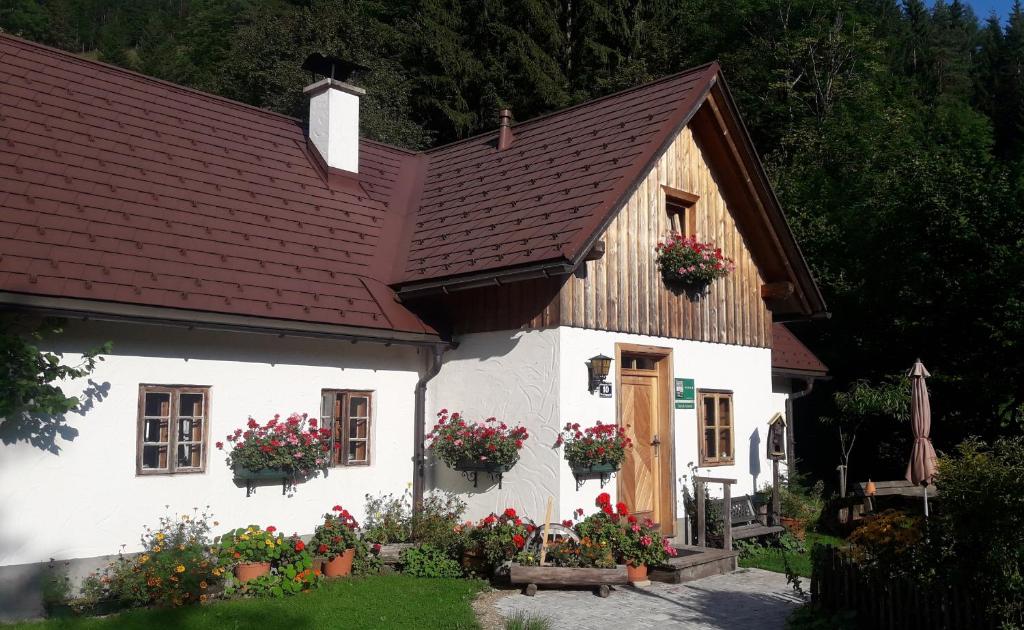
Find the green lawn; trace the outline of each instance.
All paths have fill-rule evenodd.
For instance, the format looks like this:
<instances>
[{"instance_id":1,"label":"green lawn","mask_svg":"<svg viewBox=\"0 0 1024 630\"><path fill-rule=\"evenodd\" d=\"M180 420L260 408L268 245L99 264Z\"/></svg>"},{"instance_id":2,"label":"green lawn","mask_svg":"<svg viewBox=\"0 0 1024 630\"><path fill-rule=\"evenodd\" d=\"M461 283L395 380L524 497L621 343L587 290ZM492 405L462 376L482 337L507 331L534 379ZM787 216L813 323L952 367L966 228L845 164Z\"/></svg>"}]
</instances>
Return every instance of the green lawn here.
<instances>
[{"instance_id":1,"label":"green lawn","mask_svg":"<svg viewBox=\"0 0 1024 630\"><path fill-rule=\"evenodd\" d=\"M761 548L748 555L741 554L739 565L746 568L758 568L774 572L785 573L785 568L783 556L788 556L790 565L800 576L809 578L811 574L811 566L810 549L817 543L823 544L840 545L845 544L842 539L825 534L808 532L805 541L806 550L802 553L796 552L786 552L778 548Z\"/></svg>"},{"instance_id":2,"label":"green lawn","mask_svg":"<svg viewBox=\"0 0 1024 630\"><path fill-rule=\"evenodd\" d=\"M315 592L282 599L244 599L170 610L137 610L106 618L55 619L3 627L31 630L151 630L155 628L174 628L178 630L230 630L250 628L279 628L291 630L353 628L441 628L464 629L479 628L470 604L476 594L486 587L486 582L455 579L425 579L396 575L330 581Z\"/></svg>"}]
</instances>

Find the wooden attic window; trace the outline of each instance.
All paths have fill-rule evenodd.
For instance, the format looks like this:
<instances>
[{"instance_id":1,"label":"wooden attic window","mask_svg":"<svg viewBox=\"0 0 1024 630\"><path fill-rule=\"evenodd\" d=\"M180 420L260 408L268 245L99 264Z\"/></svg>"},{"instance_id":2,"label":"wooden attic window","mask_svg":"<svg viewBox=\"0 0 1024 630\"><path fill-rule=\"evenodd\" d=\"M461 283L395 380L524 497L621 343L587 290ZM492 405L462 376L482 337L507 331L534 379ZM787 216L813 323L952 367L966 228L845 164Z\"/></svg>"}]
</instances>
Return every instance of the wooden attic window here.
<instances>
[{"instance_id":1,"label":"wooden attic window","mask_svg":"<svg viewBox=\"0 0 1024 630\"><path fill-rule=\"evenodd\" d=\"M700 199L699 195L666 186L662 186L666 196L665 201L666 211L670 220L671 231L686 236L696 236L696 203Z\"/></svg>"}]
</instances>

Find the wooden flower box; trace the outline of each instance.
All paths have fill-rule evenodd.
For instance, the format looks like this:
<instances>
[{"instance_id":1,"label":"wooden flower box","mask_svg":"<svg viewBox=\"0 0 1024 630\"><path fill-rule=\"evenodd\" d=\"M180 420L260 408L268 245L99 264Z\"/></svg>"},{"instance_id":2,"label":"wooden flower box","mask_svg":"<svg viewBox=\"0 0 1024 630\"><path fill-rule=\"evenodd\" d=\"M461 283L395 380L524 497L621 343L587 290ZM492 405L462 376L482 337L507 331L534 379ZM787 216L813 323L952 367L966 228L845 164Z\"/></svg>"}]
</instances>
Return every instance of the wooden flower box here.
<instances>
[{"instance_id":1,"label":"wooden flower box","mask_svg":"<svg viewBox=\"0 0 1024 630\"><path fill-rule=\"evenodd\" d=\"M612 569L594 568L579 568L544 566L528 566L512 563L510 569L510 583L526 585L523 591L525 595L534 596L539 586L564 587L595 587L595 593L602 597L608 597L612 585L624 585L628 583L627 570L626 565L618 565Z\"/></svg>"}]
</instances>

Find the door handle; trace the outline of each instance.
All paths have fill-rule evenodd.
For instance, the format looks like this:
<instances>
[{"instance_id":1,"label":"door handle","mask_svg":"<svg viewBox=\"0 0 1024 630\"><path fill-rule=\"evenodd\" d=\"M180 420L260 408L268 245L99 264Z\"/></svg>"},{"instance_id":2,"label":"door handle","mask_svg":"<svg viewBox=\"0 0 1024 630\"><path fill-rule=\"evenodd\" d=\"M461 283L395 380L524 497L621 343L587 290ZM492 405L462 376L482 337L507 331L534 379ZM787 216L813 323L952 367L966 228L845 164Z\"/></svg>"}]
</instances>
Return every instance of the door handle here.
<instances>
[{"instance_id":1,"label":"door handle","mask_svg":"<svg viewBox=\"0 0 1024 630\"><path fill-rule=\"evenodd\" d=\"M652 438L651 444L655 450L655 456L659 456L660 446L661 442L659 437L656 433Z\"/></svg>"}]
</instances>

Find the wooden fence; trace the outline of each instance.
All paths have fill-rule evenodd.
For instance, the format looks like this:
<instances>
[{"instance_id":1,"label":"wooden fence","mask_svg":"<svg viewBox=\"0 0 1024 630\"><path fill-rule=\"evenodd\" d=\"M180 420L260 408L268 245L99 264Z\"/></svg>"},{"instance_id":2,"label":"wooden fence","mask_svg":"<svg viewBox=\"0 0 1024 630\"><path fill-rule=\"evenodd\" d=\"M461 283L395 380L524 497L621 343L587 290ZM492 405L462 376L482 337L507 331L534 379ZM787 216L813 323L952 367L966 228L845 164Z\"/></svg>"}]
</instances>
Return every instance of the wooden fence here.
<instances>
[{"instance_id":1,"label":"wooden fence","mask_svg":"<svg viewBox=\"0 0 1024 630\"><path fill-rule=\"evenodd\" d=\"M830 612L855 611L859 627L883 630L944 630L981 629L993 627L984 615L984 604L977 590L961 584L949 584L925 586L910 578L888 579L870 574L835 547L816 545L813 551L811 598L814 605Z\"/></svg>"}]
</instances>

